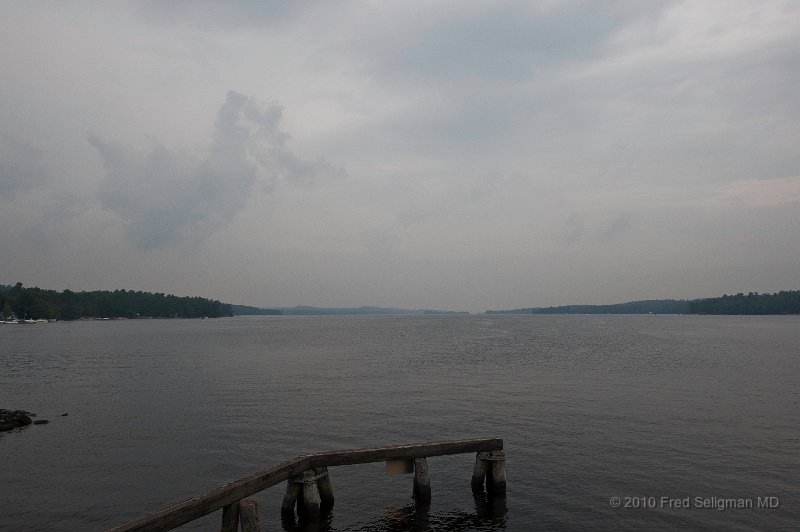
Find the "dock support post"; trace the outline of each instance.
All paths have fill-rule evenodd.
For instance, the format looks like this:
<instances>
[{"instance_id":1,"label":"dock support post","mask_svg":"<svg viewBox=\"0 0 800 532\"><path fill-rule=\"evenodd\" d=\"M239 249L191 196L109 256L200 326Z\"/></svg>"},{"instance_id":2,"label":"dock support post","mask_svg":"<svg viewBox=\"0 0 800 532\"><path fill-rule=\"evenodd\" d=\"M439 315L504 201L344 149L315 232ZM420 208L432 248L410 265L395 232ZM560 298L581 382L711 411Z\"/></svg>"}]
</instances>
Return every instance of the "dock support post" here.
<instances>
[{"instance_id":1,"label":"dock support post","mask_svg":"<svg viewBox=\"0 0 800 532\"><path fill-rule=\"evenodd\" d=\"M506 498L506 483L505 454L503 450L489 452L481 452L477 453L471 483L473 494L477 495L483 493L484 481L488 497Z\"/></svg>"},{"instance_id":2,"label":"dock support post","mask_svg":"<svg viewBox=\"0 0 800 532\"><path fill-rule=\"evenodd\" d=\"M282 503L281 510L282 514L294 516L294 509L302 490L302 483L299 481L300 477L292 477L287 480L286 491Z\"/></svg>"},{"instance_id":3,"label":"dock support post","mask_svg":"<svg viewBox=\"0 0 800 532\"><path fill-rule=\"evenodd\" d=\"M317 479L315 479L315 472L311 469L304 471L301 477L302 483L302 492L303 512L310 515L319 514L321 503L320 494L317 485Z\"/></svg>"},{"instance_id":4,"label":"dock support post","mask_svg":"<svg viewBox=\"0 0 800 532\"><path fill-rule=\"evenodd\" d=\"M488 452L478 452L476 456L471 483L472 491L475 495L483 493L484 489L484 482L487 476L487 472L489 468L488 458L490 453Z\"/></svg>"},{"instance_id":5,"label":"dock support post","mask_svg":"<svg viewBox=\"0 0 800 532\"><path fill-rule=\"evenodd\" d=\"M248 499L240 501L239 508L241 527L242 532L260 532L260 528L257 505L256 501Z\"/></svg>"},{"instance_id":6,"label":"dock support post","mask_svg":"<svg viewBox=\"0 0 800 532\"><path fill-rule=\"evenodd\" d=\"M239 527L239 500L223 507L222 517L221 532L237 532Z\"/></svg>"},{"instance_id":7,"label":"dock support post","mask_svg":"<svg viewBox=\"0 0 800 532\"><path fill-rule=\"evenodd\" d=\"M318 479L317 482L317 488L319 493L321 504L321 510L325 512L330 510L334 504L334 496L331 482L327 467L313 468Z\"/></svg>"},{"instance_id":8,"label":"dock support post","mask_svg":"<svg viewBox=\"0 0 800 532\"><path fill-rule=\"evenodd\" d=\"M506 481L505 454L503 450L492 451L487 459L491 469L486 473L487 481L487 494L491 497L506 498Z\"/></svg>"},{"instance_id":9,"label":"dock support post","mask_svg":"<svg viewBox=\"0 0 800 532\"><path fill-rule=\"evenodd\" d=\"M417 505L429 505L431 501L431 491L429 471L426 458L416 458L414 461L414 470L413 493Z\"/></svg>"},{"instance_id":10,"label":"dock support post","mask_svg":"<svg viewBox=\"0 0 800 532\"><path fill-rule=\"evenodd\" d=\"M288 479L286 491L281 506L281 514L287 518L293 518L296 505L298 517L301 514L312 516L318 515L322 511L328 511L333 507L334 501L333 491L327 468L323 467L305 470L302 474Z\"/></svg>"}]
</instances>

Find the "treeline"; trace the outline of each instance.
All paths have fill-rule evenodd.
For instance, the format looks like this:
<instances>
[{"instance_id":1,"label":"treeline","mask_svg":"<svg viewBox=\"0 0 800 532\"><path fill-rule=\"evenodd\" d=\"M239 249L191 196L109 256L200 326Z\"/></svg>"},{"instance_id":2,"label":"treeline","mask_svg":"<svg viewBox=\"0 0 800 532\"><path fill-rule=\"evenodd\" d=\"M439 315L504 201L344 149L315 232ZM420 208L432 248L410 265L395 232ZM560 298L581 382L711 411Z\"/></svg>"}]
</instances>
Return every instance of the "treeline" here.
<instances>
[{"instance_id":1,"label":"treeline","mask_svg":"<svg viewBox=\"0 0 800 532\"><path fill-rule=\"evenodd\" d=\"M715 298L688 300L650 300L608 305L573 305L553 307L527 308L508 310L486 311L487 314L650 314L695 314L742 315L800 314L800 291L781 291L774 294L760 294L753 292L746 295L742 293Z\"/></svg>"},{"instance_id":2,"label":"treeline","mask_svg":"<svg viewBox=\"0 0 800 532\"><path fill-rule=\"evenodd\" d=\"M800 314L800 291L782 291L772 294L760 294L753 292L747 294L739 293L735 295L727 295L717 298L694 300L689 303L689 312L695 314L746 315L789 314Z\"/></svg>"},{"instance_id":3,"label":"treeline","mask_svg":"<svg viewBox=\"0 0 800 532\"><path fill-rule=\"evenodd\" d=\"M107 291L75 292L68 290L60 292L38 288L24 288L21 282L13 286L0 286L0 306L4 320L13 317L20 319L53 319L72 320L84 318L190 318L232 316L231 305L199 297L180 297L168 294L121 290Z\"/></svg>"}]
</instances>

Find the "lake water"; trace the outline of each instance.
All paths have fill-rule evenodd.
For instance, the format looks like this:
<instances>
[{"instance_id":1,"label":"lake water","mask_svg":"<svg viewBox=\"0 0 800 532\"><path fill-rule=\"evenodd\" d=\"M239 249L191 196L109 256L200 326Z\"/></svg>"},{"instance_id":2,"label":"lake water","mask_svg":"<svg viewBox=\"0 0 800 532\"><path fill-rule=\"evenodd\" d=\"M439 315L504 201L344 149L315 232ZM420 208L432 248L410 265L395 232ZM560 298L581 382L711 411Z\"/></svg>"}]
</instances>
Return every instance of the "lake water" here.
<instances>
[{"instance_id":1,"label":"lake water","mask_svg":"<svg viewBox=\"0 0 800 532\"><path fill-rule=\"evenodd\" d=\"M477 506L468 486L475 455L429 458L433 498L429 514L416 514L411 503L411 477L386 477L382 463L330 469L337 503L325 526L329 530L460 530L661 529L798 530L800 522L800 317L644 316L489 316L319 317L250 317L197 320L100 321L0 326L0 408L31 410L51 423L0 434L0 530L102 530L306 452L478 437L503 437L507 454L508 494L506 509ZM263 529L281 531L280 511L283 484L257 494ZM725 499L745 499L757 506L760 497L777 497L780 508L730 508ZM218 530L218 512L184 527L191 530ZM669 508L664 498L689 500L690 508ZM611 507L611 497L620 497L621 508Z\"/></svg>"}]
</instances>

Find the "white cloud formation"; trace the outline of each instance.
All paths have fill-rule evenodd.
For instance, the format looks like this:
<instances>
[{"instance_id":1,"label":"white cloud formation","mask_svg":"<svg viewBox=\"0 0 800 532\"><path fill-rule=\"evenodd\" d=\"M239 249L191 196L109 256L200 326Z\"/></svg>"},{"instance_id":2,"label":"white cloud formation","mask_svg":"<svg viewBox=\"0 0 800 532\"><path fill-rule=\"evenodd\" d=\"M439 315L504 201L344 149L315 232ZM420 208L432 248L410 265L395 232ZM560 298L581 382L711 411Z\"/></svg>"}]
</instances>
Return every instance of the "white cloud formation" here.
<instances>
[{"instance_id":1,"label":"white cloud formation","mask_svg":"<svg viewBox=\"0 0 800 532\"><path fill-rule=\"evenodd\" d=\"M133 244L144 249L156 248L183 242L200 242L227 224L244 207L257 182L261 181L271 188L279 179L311 185L318 177L343 173L322 159L306 161L295 156L286 146L288 135L279 128L283 109L276 103L260 107L252 98L230 91L217 116L210 145L199 155L172 150L155 141L151 151L144 155L104 141L93 133L87 139L97 150L106 166L107 174L98 195L102 205L116 213L125 221L128 237Z\"/></svg>"}]
</instances>

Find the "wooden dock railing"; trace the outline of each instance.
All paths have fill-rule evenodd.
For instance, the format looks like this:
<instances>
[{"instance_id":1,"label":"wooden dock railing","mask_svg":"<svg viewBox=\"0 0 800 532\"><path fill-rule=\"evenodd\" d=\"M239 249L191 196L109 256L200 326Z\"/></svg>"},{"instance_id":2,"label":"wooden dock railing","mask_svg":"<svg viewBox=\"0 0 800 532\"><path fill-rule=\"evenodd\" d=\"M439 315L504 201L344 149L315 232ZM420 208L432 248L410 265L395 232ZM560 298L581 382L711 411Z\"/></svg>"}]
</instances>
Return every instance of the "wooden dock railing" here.
<instances>
[{"instance_id":1,"label":"wooden dock railing","mask_svg":"<svg viewBox=\"0 0 800 532\"><path fill-rule=\"evenodd\" d=\"M477 453L472 478L472 491L480 494L485 486L489 497L506 498L505 460L502 438L447 441L373 448L344 450L302 455L194 497L108 530L107 532L143 532L170 530L222 508L222 532L234 532L240 527L245 532L259 531L257 508L255 502L246 498L283 481L288 481L282 508L283 513L293 512L296 504L299 512L316 514L333 506L333 494L327 467L386 461L388 474L414 472L413 493L417 504L429 504L431 496L426 457L470 453Z\"/></svg>"}]
</instances>

